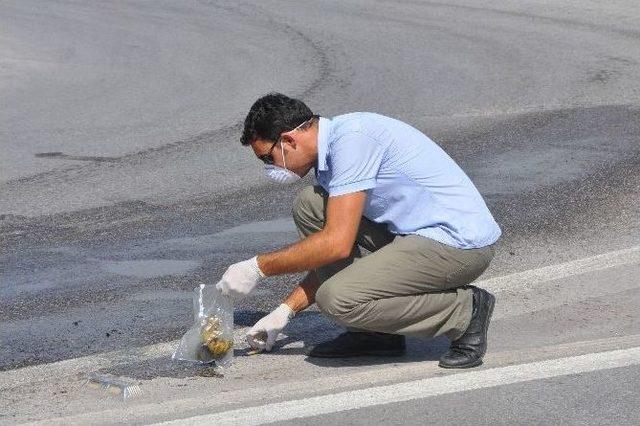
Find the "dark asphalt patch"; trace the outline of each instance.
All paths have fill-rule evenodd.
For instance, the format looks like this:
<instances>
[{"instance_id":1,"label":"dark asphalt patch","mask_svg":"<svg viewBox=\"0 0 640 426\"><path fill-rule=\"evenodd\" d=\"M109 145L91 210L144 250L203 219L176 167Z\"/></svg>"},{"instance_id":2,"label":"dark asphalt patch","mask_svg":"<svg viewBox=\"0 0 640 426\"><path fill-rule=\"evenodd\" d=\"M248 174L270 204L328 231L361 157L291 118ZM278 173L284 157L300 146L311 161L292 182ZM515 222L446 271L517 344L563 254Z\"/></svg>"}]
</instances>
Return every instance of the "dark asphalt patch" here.
<instances>
[{"instance_id":1,"label":"dark asphalt patch","mask_svg":"<svg viewBox=\"0 0 640 426\"><path fill-rule=\"evenodd\" d=\"M119 157L93 156L85 156L71 155L65 154L61 152L45 152L43 153L37 153L33 155L37 158L46 158L55 159L72 160L83 161L106 162L114 162L119 160Z\"/></svg>"}]
</instances>

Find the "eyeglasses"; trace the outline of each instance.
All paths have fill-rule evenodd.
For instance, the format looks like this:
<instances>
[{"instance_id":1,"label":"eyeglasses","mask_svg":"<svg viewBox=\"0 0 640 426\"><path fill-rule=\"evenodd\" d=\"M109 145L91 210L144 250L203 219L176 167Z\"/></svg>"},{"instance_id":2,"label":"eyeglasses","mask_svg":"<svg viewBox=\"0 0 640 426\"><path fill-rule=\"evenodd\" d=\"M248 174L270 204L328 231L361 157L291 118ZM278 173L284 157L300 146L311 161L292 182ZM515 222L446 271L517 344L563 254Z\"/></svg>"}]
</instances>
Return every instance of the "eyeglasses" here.
<instances>
[{"instance_id":1,"label":"eyeglasses","mask_svg":"<svg viewBox=\"0 0 640 426\"><path fill-rule=\"evenodd\" d=\"M260 159L264 163L270 165L274 164L274 159L272 154L274 149L276 145L282 141L282 136L280 136L277 141L274 142L269 149L268 153L261 155L256 158ZM305 121L292 130L290 131L294 131L308 127L315 118L320 116L314 115L309 119Z\"/></svg>"},{"instance_id":2,"label":"eyeglasses","mask_svg":"<svg viewBox=\"0 0 640 426\"><path fill-rule=\"evenodd\" d=\"M265 154L258 156L258 160L259 159L264 163L268 165L270 165L274 164L274 159L272 154L273 150L278 143L279 141L280 143L281 138L279 138L278 141L274 142L271 146L267 154Z\"/></svg>"}]
</instances>

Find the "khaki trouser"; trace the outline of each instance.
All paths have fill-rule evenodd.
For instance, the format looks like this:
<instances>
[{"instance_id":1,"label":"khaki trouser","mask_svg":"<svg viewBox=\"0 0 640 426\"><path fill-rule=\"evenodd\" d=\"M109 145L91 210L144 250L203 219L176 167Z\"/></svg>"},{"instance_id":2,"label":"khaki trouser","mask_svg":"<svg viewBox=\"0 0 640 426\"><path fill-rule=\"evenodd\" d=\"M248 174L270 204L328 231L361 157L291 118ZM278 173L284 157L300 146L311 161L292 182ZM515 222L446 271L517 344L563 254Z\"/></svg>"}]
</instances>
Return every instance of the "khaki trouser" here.
<instances>
[{"instance_id":1,"label":"khaki trouser","mask_svg":"<svg viewBox=\"0 0 640 426\"><path fill-rule=\"evenodd\" d=\"M388 231L385 225L375 223L363 217L358 232L355 246L349 258L316 269L321 284L316 294L316 302L320 310L334 321L352 330L363 330L423 337L435 337L443 334L455 340L465 332L469 324L472 311L472 290L465 286L480 276L488 266L495 252L493 245L478 249L458 249L418 235L395 235ZM325 222L326 206L328 195L320 186L307 186L296 197L292 211L294 221L302 238L322 229ZM363 257L361 248L372 253Z\"/></svg>"}]
</instances>

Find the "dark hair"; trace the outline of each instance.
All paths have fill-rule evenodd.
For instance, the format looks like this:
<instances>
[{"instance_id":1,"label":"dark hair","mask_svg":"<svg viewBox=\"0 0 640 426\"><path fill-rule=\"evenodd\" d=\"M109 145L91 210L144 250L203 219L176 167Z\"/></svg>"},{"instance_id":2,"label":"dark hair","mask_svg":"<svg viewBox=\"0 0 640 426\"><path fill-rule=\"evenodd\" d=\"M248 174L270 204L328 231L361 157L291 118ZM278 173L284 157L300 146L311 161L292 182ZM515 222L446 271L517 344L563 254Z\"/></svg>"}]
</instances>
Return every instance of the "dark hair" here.
<instances>
[{"instance_id":1,"label":"dark hair","mask_svg":"<svg viewBox=\"0 0 640 426\"><path fill-rule=\"evenodd\" d=\"M245 119L243 133L241 137L241 141L242 145L249 145L257 139L263 139L276 142L282 133L293 129L314 116L311 110L300 100L288 97L280 93L273 92L266 95L260 98L251 106L250 110Z\"/></svg>"}]
</instances>

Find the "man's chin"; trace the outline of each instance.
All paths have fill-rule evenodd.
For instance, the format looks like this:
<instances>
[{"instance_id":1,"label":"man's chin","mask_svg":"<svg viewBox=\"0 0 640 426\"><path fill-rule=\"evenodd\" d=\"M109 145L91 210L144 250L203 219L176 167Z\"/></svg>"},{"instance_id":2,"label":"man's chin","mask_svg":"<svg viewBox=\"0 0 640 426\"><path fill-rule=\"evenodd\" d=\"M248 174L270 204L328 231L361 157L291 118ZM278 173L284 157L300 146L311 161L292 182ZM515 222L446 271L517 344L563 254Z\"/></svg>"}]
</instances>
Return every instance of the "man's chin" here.
<instances>
[{"instance_id":1,"label":"man's chin","mask_svg":"<svg viewBox=\"0 0 640 426\"><path fill-rule=\"evenodd\" d=\"M310 167L309 169L302 170L293 170L293 172L301 178L303 178L308 174L311 169Z\"/></svg>"}]
</instances>

